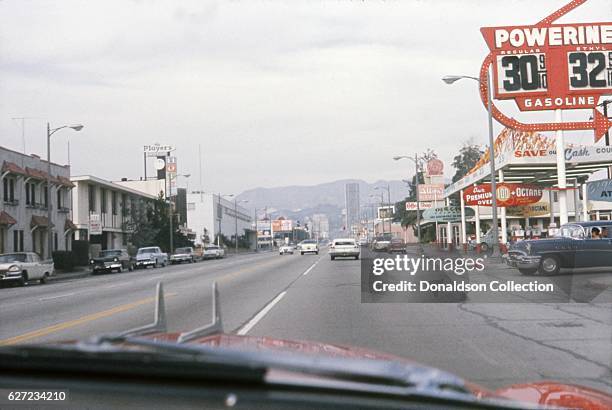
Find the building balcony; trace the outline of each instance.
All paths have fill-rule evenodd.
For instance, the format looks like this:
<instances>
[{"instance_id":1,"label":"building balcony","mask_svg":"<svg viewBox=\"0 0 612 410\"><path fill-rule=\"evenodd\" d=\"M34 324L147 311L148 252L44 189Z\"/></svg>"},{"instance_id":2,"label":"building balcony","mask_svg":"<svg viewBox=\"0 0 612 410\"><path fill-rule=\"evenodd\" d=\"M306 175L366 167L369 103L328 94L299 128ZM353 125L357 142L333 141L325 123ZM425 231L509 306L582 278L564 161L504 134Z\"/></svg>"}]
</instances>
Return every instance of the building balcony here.
<instances>
[{"instance_id":1,"label":"building balcony","mask_svg":"<svg viewBox=\"0 0 612 410\"><path fill-rule=\"evenodd\" d=\"M11 199L13 200L7 199L9 200L4 200L4 204L8 206L18 206L19 204L19 200L17 199Z\"/></svg>"}]
</instances>

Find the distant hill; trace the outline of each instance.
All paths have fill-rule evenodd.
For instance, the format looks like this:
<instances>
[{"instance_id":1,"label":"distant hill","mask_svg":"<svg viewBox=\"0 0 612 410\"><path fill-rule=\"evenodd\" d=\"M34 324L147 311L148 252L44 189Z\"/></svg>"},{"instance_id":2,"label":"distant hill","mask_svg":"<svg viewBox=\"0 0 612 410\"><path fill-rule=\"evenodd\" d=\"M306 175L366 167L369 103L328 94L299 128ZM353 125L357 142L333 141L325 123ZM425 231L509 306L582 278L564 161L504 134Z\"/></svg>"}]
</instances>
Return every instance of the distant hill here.
<instances>
[{"instance_id":1,"label":"distant hill","mask_svg":"<svg viewBox=\"0 0 612 410\"><path fill-rule=\"evenodd\" d=\"M270 188L257 188L246 191L237 196L238 200L248 200L248 207L260 209L264 207L274 208L275 210L300 214L307 209L314 213L318 209L330 206L342 210L345 206L345 184L350 183L359 183L360 203L364 204L377 202L375 198L369 198L370 194L380 195L381 190L374 190L375 187L389 184L392 203L405 198L409 194L409 190L403 181L377 181L373 183L355 179L346 179L310 186L290 186ZM387 191L383 189L385 202L387 201ZM322 213L327 213L321 209Z\"/></svg>"}]
</instances>

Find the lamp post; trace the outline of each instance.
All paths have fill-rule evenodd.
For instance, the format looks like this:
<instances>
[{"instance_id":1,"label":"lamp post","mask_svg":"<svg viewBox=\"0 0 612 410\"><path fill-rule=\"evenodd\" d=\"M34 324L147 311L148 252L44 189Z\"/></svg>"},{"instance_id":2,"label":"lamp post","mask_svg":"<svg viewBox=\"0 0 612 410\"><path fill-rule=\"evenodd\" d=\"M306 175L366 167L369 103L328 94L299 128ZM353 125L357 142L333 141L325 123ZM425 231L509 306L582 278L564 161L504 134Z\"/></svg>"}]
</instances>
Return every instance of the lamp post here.
<instances>
[{"instance_id":1,"label":"lamp post","mask_svg":"<svg viewBox=\"0 0 612 410\"><path fill-rule=\"evenodd\" d=\"M384 194L382 191L386 189L388 195L387 196L388 201L387 206L391 206L390 191L390 187L388 184L386 187L382 186L373 188L376 190L381 190L381 198L381 202L383 202L383 208L384 206ZM390 219L389 224L389 232L391 235L392 231L392 222ZM383 235L384 233L384 217L383 219Z\"/></svg>"},{"instance_id":2,"label":"lamp post","mask_svg":"<svg viewBox=\"0 0 612 410\"><path fill-rule=\"evenodd\" d=\"M415 166L415 186L416 194L417 212L417 216L416 220L417 224L417 235L419 245L421 242L420 214L420 207L419 188L418 190L419 182L419 172L421 168L421 158L418 157L418 154L415 153L414 157L404 156L394 156L393 160L397 161L403 159L408 159L414 162Z\"/></svg>"},{"instance_id":3,"label":"lamp post","mask_svg":"<svg viewBox=\"0 0 612 410\"><path fill-rule=\"evenodd\" d=\"M235 226L235 252L237 255L238 251L238 237L237 210L237 202L244 203L250 202L248 200L244 200L238 201L236 197L234 197L234 206Z\"/></svg>"},{"instance_id":4,"label":"lamp post","mask_svg":"<svg viewBox=\"0 0 612 410\"><path fill-rule=\"evenodd\" d=\"M496 181L495 158L494 146L493 127L492 102L492 88L490 72L487 69L487 81L486 85L487 89L487 108L488 112L489 144L490 168L491 187L492 199L492 241L493 255L497 255L499 251L498 224L497 204ZM446 83L450 85L459 80L464 79L470 79L478 82L480 86L485 86L479 78L470 76L446 76L441 79Z\"/></svg>"},{"instance_id":5,"label":"lamp post","mask_svg":"<svg viewBox=\"0 0 612 410\"><path fill-rule=\"evenodd\" d=\"M84 126L80 124L72 125L66 125L51 129L49 122L47 122L47 164L46 187L47 218L47 243L48 255L51 260L52 256L53 241L52 234L52 208L51 204L52 200L51 191L51 170L50 147L51 136L58 131L65 128L70 128L76 131L81 131Z\"/></svg>"},{"instance_id":6,"label":"lamp post","mask_svg":"<svg viewBox=\"0 0 612 410\"><path fill-rule=\"evenodd\" d=\"M382 208L384 204L383 205L384 199L384 195L382 191L380 194L380 207ZM384 218L381 218L382 230L382 231L381 235L384 236L385 226L384 222ZM369 197L378 199L378 195L372 194L370 194ZM377 213L376 216L377 217L378 217Z\"/></svg>"}]
</instances>

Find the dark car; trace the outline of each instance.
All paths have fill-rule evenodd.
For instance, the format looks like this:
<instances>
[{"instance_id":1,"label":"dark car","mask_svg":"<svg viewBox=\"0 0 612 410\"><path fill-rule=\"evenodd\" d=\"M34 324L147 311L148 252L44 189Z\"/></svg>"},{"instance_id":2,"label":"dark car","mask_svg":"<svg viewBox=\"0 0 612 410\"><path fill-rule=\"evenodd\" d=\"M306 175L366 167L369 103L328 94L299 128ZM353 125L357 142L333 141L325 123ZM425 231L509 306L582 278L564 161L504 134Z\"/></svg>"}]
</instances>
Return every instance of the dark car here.
<instances>
[{"instance_id":1,"label":"dark car","mask_svg":"<svg viewBox=\"0 0 612 410\"><path fill-rule=\"evenodd\" d=\"M124 270L134 271L135 263L134 259L130 256L126 250L116 249L111 250L105 250L100 252L99 256L90 260L90 265L93 273L104 272L110 272L114 271L121 272Z\"/></svg>"},{"instance_id":2,"label":"dark car","mask_svg":"<svg viewBox=\"0 0 612 410\"><path fill-rule=\"evenodd\" d=\"M591 269L612 269L612 221L589 221L587 222L576 222L562 225L554 237L545 239L520 241L511 245L508 251L507 263L511 266L518 268L521 273L528 275L536 273L545 274L556 274L562 269L582 270Z\"/></svg>"},{"instance_id":3,"label":"dark car","mask_svg":"<svg viewBox=\"0 0 612 410\"><path fill-rule=\"evenodd\" d=\"M406 253L406 244L403 239L397 238L392 238L388 246L388 252L391 253L395 252L402 253Z\"/></svg>"}]
</instances>

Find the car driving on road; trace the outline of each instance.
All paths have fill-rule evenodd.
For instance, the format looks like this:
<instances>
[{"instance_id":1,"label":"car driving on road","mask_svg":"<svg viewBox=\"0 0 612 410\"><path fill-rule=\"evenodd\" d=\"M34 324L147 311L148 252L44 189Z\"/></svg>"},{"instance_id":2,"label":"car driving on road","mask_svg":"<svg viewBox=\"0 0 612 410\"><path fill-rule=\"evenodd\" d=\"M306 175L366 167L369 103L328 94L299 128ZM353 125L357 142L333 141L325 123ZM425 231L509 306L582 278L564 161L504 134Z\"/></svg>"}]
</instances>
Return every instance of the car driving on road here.
<instances>
[{"instance_id":1,"label":"car driving on road","mask_svg":"<svg viewBox=\"0 0 612 410\"><path fill-rule=\"evenodd\" d=\"M319 251L319 246L317 240L308 239L300 242L299 247L301 256L302 255L306 253L314 253L318 255Z\"/></svg>"},{"instance_id":2,"label":"car driving on road","mask_svg":"<svg viewBox=\"0 0 612 410\"><path fill-rule=\"evenodd\" d=\"M136 268L146 268L152 266L153 268L161 266L166 266L168 262L168 255L161 251L160 247L146 247L138 249L136 257Z\"/></svg>"},{"instance_id":3,"label":"car driving on road","mask_svg":"<svg viewBox=\"0 0 612 410\"><path fill-rule=\"evenodd\" d=\"M360 247L354 239L350 238L344 238L340 239L334 239L331 244L329 250L330 259L334 260L339 257L351 257L355 259L359 259L360 253Z\"/></svg>"},{"instance_id":4,"label":"car driving on road","mask_svg":"<svg viewBox=\"0 0 612 410\"><path fill-rule=\"evenodd\" d=\"M110 272L114 271L121 272L124 270L133 271L137 262L128 254L127 250L117 249L113 249L111 250L104 250L100 252L99 256L91 259L90 262L92 273L106 272Z\"/></svg>"},{"instance_id":5,"label":"car driving on road","mask_svg":"<svg viewBox=\"0 0 612 410\"><path fill-rule=\"evenodd\" d=\"M374 239L374 240L371 245L372 250L378 252L387 252L389 251L389 247L391 242L389 237L385 236L379 236Z\"/></svg>"},{"instance_id":6,"label":"car driving on road","mask_svg":"<svg viewBox=\"0 0 612 410\"><path fill-rule=\"evenodd\" d=\"M225 256L225 252L224 248L217 245L208 245L204 247L203 255L203 259L220 259L224 257Z\"/></svg>"},{"instance_id":7,"label":"car driving on road","mask_svg":"<svg viewBox=\"0 0 612 410\"><path fill-rule=\"evenodd\" d=\"M179 247L181 248L176 248L174 253L170 257L170 264L185 263L194 263L196 261L194 251L192 247Z\"/></svg>"},{"instance_id":8,"label":"car driving on road","mask_svg":"<svg viewBox=\"0 0 612 410\"><path fill-rule=\"evenodd\" d=\"M279 247L279 253L280 255L289 254L294 254L294 246L291 244L284 244Z\"/></svg>"},{"instance_id":9,"label":"car driving on road","mask_svg":"<svg viewBox=\"0 0 612 410\"><path fill-rule=\"evenodd\" d=\"M42 284L46 282L49 277L53 275L54 271L54 264L50 261L41 261L40 257L36 253L30 252L18 252L0 255L0 282L12 282L17 283L22 286L27 282L31 280L37 280Z\"/></svg>"},{"instance_id":10,"label":"car driving on road","mask_svg":"<svg viewBox=\"0 0 612 410\"><path fill-rule=\"evenodd\" d=\"M399 238L394 238L390 240L388 248L388 252L391 253L395 252L400 253L407 253L406 244L403 239Z\"/></svg>"}]
</instances>

